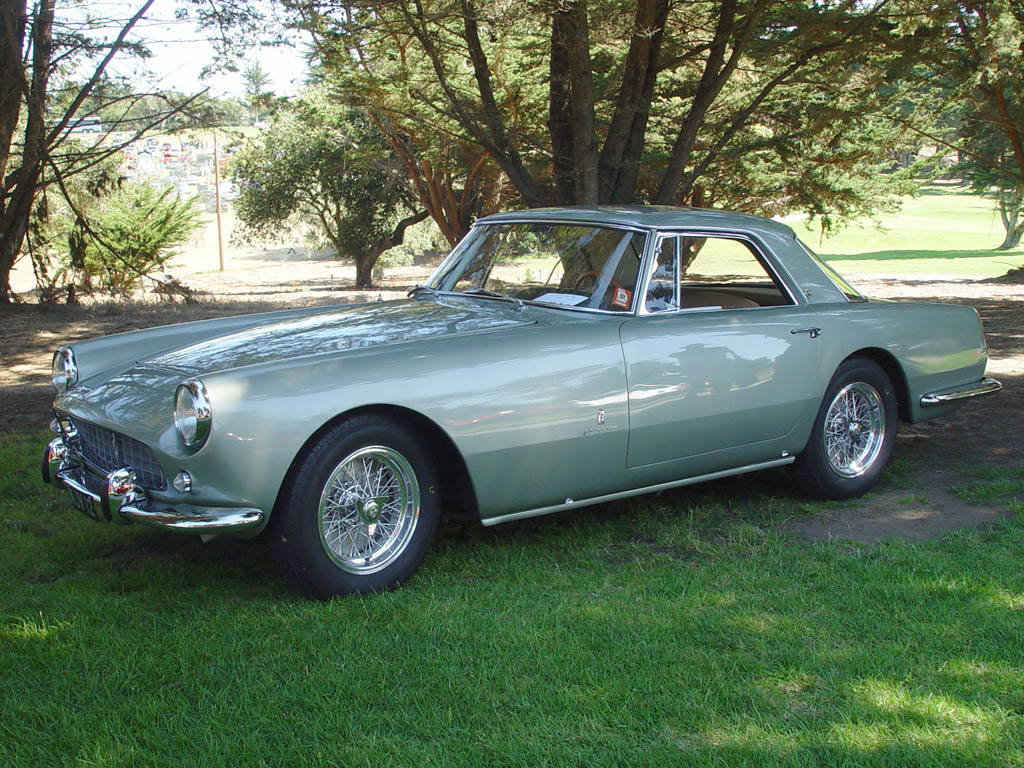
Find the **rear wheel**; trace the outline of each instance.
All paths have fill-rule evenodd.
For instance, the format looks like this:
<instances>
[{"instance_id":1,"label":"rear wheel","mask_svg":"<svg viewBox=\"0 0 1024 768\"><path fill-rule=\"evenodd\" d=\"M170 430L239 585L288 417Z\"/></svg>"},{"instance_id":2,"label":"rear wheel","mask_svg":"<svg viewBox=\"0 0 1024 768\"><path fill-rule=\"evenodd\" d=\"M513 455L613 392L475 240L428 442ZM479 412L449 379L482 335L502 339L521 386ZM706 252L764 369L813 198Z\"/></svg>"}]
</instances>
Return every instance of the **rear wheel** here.
<instances>
[{"instance_id":1,"label":"rear wheel","mask_svg":"<svg viewBox=\"0 0 1024 768\"><path fill-rule=\"evenodd\" d=\"M898 417L897 404L890 379L876 363L863 358L853 358L841 364L834 375L820 406L808 444L794 464L794 474L805 491L818 498L841 499L863 495L876 484L891 457Z\"/></svg>"},{"instance_id":2,"label":"rear wheel","mask_svg":"<svg viewBox=\"0 0 1024 768\"><path fill-rule=\"evenodd\" d=\"M439 497L434 465L420 441L395 422L381 417L359 416L329 429L301 458L272 517L271 544L275 559L285 575L305 594L324 600L339 595L394 588L418 568L434 535L440 515Z\"/></svg>"}]
</instances>

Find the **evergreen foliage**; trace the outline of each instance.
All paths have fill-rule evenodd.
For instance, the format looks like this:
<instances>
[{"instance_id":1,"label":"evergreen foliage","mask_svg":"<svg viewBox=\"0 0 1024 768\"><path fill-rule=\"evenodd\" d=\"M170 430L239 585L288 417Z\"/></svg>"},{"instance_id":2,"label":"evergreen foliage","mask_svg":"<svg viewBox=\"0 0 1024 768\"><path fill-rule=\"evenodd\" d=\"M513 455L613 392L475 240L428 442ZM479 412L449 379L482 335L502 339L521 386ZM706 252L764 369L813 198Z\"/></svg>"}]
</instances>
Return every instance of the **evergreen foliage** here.
<instances>
[{"instance_id":1,"label":"evergreen foliage","mask_svg":"<svg viewBox=\"0 0 1024 768\"><path fill-rule=\"evenodd\" d=\"M160 189L150 184L124 184L102 202L93 213L90 221L78 220L71 237L82 244L71 248L71 258L80 268L88 284L98 284L103 291L116 296L128 296L144 277L160 269L188 239L200 223L200 214L194 204L195 198L180 200L171 187Z\"/></svg>"},{"instance_id":2,"label":"evergreen foliage","mask_svg":"<svg viewBox=\"0 0 1024 768\"><path fill-rule=\"evenodd\" d=\"M114 296L127 296L147 277L162 268L201 224L200 214L192 199L180 200L171 188L160 189L149 184L129 184L118 174L113 162L106 162L89 173L78 176L64 184L60 195L43 194L38 199L28 237L28 247L42 301L55 301L62 296L71 303L81 293L99 292Z\"/></svg>"},{"instance_id":3,"label":"evergreen foliage","mask_svg":"<svg viewBox=\"0 0 1024 768\"><path fill-rule=\"evenodd\" d=\"M810 4L734 0L673 4L663 0L582 0L530 3L484 0L394 0L337 4L332 0L288 0L297 22L317 40L323 80L392 126L395 134L413 137L421 157L433 164L447 164L457 178L468 178L468 166L450 147L478 147L500 169L526 205L650 202L719 207L770 215L799 211L826 217L826 225L895 204L896 195L909 189L907 175L880 175L894 150L906 148L906 127L882 120L880 115L902 97L890 84L914 46L895 34L887 4L836 3Z\"/></svg>"},{"instance_id":4,"label":"evergreen foliage","mask_svg":"<svg viewBox=\"0 0 1024 768\"><path fill-rule=\"evenodd\" d=\"M978 192L994 191L1006 235L1000 249L1016 248L1024 234L1024 221L1021 216L1024 197L1024 23L1024 0L942 0L921 5L912 25L905 24L897 32L915 41L917 66L913 74L923 91L926 87L932 98L915 100L911 120L919 124L942 113L956 118L939 136L928 135L958 152L961 158L957 170Z\"/></svg>"}]
</instances>

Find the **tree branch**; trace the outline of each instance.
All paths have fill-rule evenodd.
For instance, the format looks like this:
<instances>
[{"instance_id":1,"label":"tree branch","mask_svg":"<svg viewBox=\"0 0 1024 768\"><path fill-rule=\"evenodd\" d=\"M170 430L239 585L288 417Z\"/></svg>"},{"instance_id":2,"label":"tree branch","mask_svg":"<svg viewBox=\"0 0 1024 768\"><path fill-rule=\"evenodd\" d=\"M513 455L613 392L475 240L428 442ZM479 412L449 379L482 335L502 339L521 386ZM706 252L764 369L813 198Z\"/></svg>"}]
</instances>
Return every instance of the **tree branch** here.
<instances>
[{"instance_id":1,"label":"tree branch","mask_svg":"<svg viewBox=\"0 0 1024 768\"><path fill-rule=\"evenodd\" d=\"M47 144L52 143L62 132L83 102L87 99L96 85L102 77L109 63L124 46L124 41L135 25L149 10L155 0L146 0L143 6L125 23L105 56L95 68L90 78L65 110L63 116L54 126L47 137ZM54 0L46 0L52 3Z\"/></svg>"}]
</instances>

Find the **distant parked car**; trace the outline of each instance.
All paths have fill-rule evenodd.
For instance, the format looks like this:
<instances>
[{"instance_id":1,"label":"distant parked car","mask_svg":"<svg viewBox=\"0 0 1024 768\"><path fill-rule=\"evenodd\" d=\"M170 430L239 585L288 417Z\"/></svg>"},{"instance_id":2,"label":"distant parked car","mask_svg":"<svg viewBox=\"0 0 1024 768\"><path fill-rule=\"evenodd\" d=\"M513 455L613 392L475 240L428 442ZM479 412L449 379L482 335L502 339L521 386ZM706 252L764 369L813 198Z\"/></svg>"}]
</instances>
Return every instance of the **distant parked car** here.
<instances>
[{"instance_id":1,"label":"distant parked car","mask_svg":"<svg viewBox=\"0 0 1024 768\"><path fill-rule=\"evenodd\" d=\"M102 133L106 130L99 118L91 117L83 117L75 120L71 123L71 129L73 132L88 133Z\"/></svg>"},{"instance_id":2,"label":"distant parked car","mask_svg":"<svg viewBox=\"0 0 1024 768\"><path fill-rule=\"evenodd\" d=\"M861 295L778 222L722 212L654 207L608 207L518 211L482 218L427 281L405 300L275 312L182 324L66 344L53 355L55 438L44 451L43 477L68 489L77 507L97 520L135 521L172 531L249 537L266 530L280 568L303 592L319 598L392 587L411 575L423 559L443 509L460 510L489 525L771 467L791 466L798 484L812 496L838 499L861 495L877 482L891 456L897 424L939 417L1001 385L984 374L988 353L977 313L969 307L873 301Z\"/></svg>"}]
</instances>

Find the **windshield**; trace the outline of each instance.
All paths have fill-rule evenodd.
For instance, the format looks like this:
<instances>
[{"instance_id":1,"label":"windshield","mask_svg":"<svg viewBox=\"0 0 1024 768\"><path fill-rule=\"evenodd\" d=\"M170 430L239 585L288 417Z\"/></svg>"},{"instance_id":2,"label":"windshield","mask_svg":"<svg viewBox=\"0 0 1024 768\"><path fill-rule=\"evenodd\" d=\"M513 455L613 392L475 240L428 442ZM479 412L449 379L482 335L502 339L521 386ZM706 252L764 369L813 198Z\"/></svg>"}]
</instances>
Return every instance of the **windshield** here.
<instances>
[{"instance_id":1,"label":"windshield","mask_svg":"<svg viewBox=\"0 0 1024 768\"><path fill-rule=\"evenodd\" d=\"M797 239L797 241L800 245L822 270L833 283L846 297L849 301L858 302L863 302L869 300L854 288L837 272L801 240Z\"/></svg>"},{"instance_id":2,"label":"windshield","mask_svg":"<svg viewBox=\"0 0 1024 768\"><path fill-rule=\"evenodd\" d=\"M640 264L646 237L644 233L604 226L535 222L485 224L476 227L435 273L427 285L436 290L518 300L569 308L624 312L631 310L640 271Z\"/></svg>"}]
</instances>

